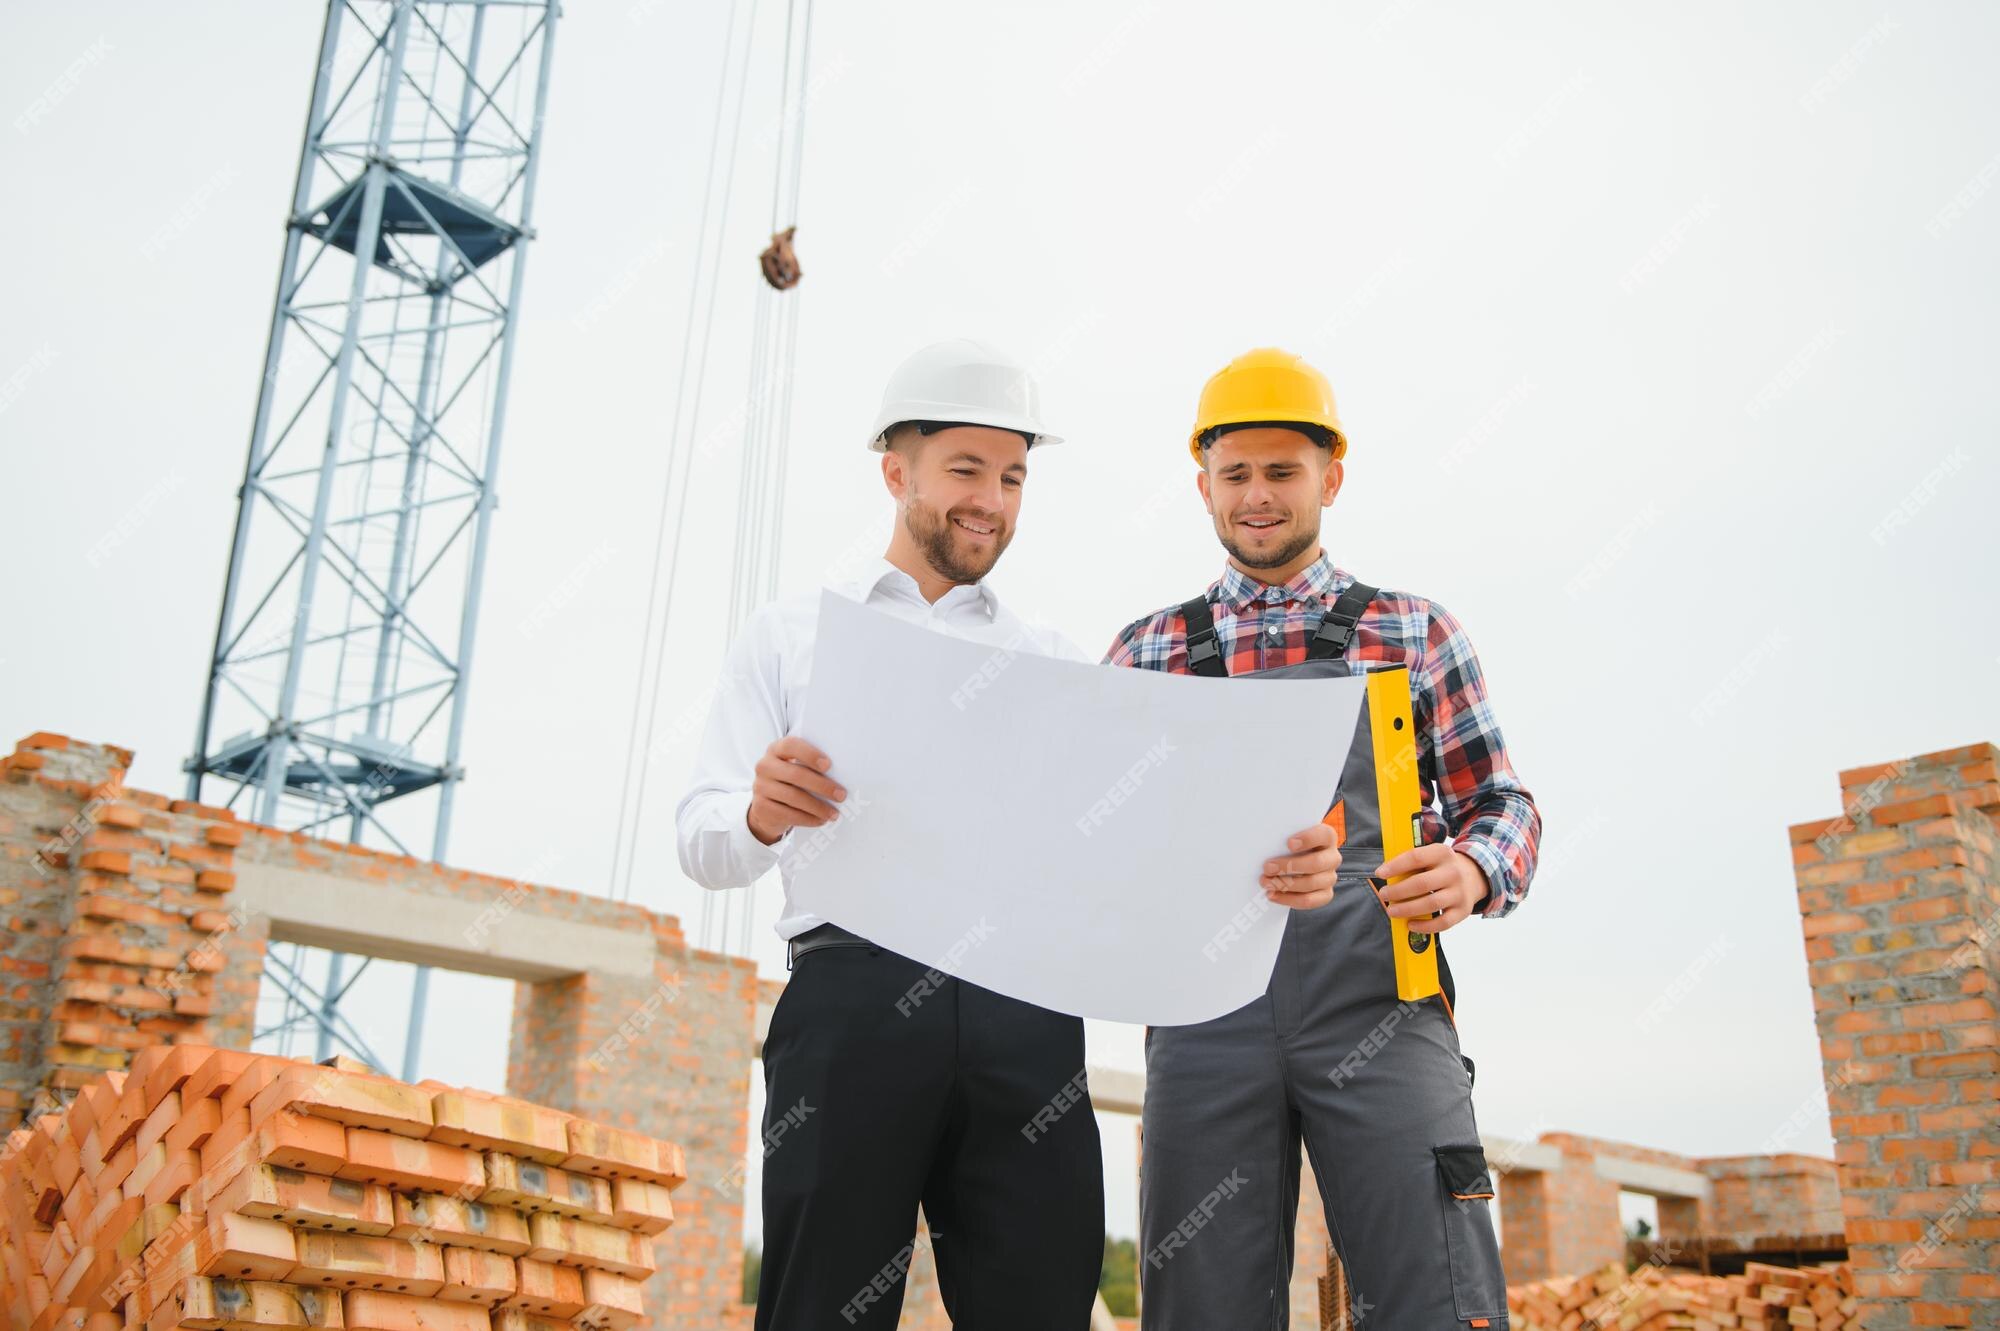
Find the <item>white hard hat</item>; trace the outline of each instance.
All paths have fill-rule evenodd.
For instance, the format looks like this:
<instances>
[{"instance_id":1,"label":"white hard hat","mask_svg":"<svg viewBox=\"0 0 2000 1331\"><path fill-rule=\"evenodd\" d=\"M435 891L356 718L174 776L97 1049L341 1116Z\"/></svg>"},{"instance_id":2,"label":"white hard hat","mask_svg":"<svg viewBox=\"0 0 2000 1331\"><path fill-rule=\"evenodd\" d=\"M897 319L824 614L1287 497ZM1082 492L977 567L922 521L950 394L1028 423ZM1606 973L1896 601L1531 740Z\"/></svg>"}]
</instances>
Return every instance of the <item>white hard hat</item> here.
<instances>
[{"instance_id":1,"label":"white hard hat","mask_svg":"<svg viewBox=\"0 0 2000 1331\"><path fill-rule=\"evenodd\" d=\"M924 420L984 425L1032 435L1031 446L1061 442L1059 437L1045 432L1040 421L1040 389L1028 368L986 345L969 339L950 339L921 348L891 374L868 446L875 452L886 452L885 435L889 428L903 421Z\"/></svg>"}]
</instances>

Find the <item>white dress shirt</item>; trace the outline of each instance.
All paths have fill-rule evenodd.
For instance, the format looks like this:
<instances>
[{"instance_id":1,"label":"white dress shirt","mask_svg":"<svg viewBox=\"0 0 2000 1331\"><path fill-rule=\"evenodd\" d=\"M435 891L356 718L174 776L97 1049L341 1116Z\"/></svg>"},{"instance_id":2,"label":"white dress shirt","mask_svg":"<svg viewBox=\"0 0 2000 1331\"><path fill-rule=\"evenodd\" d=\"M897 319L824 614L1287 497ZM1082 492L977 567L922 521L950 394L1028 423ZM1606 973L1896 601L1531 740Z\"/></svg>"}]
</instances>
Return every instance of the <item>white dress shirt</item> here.
<instances>
[{"instance_id":1,"label":"white dress shirt","mask_svg":"<svg viewBox=\"0 0 2000 1331\"><path fill-rule=\"evenodd\" d=\"M748 618L728 652L697 755L692 785L676 809L678 855L683 872L706 888L717 889L749 886L777 863L787 894L777 933L787 939L826 921L794 907L790 895L793 829L767 847L746 825L755 765L774 741L793 733L811 666L820 593L816 588L763 605ZM1028 622L1001 605L986 583L953 586L933 604L925 599L914 579L885 558L876 558L859 575L828 584L831 590L923 626L962 637L1070 660L1098 663L1060 632L1040 622ZM838 754L831 775L838 780Z\"/></svg>"}]
</instances>

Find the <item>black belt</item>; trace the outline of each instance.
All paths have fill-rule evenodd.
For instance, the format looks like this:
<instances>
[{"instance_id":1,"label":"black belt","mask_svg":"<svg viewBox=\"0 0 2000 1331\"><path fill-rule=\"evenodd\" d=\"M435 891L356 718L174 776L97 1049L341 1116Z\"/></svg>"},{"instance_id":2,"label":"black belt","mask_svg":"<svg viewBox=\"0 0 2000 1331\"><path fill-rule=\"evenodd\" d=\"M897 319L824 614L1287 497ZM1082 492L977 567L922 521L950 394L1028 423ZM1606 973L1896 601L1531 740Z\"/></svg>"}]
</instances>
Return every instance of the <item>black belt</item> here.
<instances>
[{"instance_id":1,"label":"black belt","mask_svg":"<svg viewBox=\"0 0 2000 1331\"><path fill-rule=\"evenodd\" d=\"M798 958L812 951L829 947L878 947L867 939L829 923L808 930L787 941L787 969L790 970Z\"/></svg>"}]
</instances>

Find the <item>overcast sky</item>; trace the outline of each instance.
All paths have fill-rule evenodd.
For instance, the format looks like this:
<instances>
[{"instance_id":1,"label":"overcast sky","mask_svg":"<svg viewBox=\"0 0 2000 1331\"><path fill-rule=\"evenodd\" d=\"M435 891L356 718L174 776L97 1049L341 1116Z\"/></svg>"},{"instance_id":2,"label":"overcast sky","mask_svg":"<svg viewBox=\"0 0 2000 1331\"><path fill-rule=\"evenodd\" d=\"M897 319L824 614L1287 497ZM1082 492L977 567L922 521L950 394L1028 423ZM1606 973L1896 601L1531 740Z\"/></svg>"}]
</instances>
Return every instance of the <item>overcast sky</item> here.
<instances>
[{"instance_id":1,"label":"overcast sky","mask_svg":"<svg viewBox=\"0 0 2000 1331\"><path fill-rule=\"evenodd\" d=\"M996 588L1098 652L1130 618L1198 592L1222 566L1183 445L1201 380L1253 344L1298 350L1332 377L1353 446L1324 538L1336 561L1369 581L1435 597L1471 634L1517 768L1545 813L1544 867L1519 913L1449 934L1483 1131L1524 1137L1557 1127L1701 1155L1830 1149L1785 827L1836 813L1838 769L2000 736L2000 627L1993 610L2000 94L1990 76L2000 12L1977 4L1470 5L1439 0L1213 6L1105 3L823 5L817 17L798 247L804 268L780 581L801 588L855 542L886 544L890 507L863 438L889 367L924 341L973 334L1039 363L1060 448L1040 453ZM0 466L12 560L0 591L0 736L47 729L136 748L135 787L181 794L221 589L323 6L301 0L14 6L0 23L0 251ZM727 7L583 0L561 22L472 701L451 862L591 892L605 891ZM769 191L781 6L764 4L704 424L740 400ZM674 698L704 689L722 652L738 463L727 448L700 464L672 633ZM508 986L439 976L423 1072L496 1087L504 1080ZM695 924L699 893L678 877L670 821L692 757L683 741L653 771L636 895ZM394 1061L408 971L382 966L352 1008ZM1133 1232L1130 1120L1105 1120L1113 1231ZM1096 1062L1139 1067L1136 1030L1093 1028ZM755 949L767 975L784 969L766 918Z\"/></svg>"}]
</instances>

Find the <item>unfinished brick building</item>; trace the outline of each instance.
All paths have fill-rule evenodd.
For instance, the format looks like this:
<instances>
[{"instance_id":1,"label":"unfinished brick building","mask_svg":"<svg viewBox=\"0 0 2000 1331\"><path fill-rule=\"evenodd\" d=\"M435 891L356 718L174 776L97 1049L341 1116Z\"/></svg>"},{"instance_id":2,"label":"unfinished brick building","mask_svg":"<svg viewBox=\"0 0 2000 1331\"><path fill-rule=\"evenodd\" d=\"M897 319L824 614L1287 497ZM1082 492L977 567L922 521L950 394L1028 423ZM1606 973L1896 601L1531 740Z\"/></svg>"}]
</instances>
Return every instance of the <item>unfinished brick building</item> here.
<instances>
[{"instance_id":1,"label":"unfinished brick building","mask_svg":"<svg viewBox=\"0 0 2000 1331\"><path fill-rule=\"evenodd\" d=\"M1655 1197L1659 1222L1655 1243L1683 1264L1737 1266L1743 1256L1837 1259L1844 1247L1840 1199L1833 1161L1799 1154L1699 1158L1561 1132L1547 1132L1534 1144L1490 1154L1500 1169L1508 1277L1519 1280L1590 1270L1623 1257L1627 1247L1620 1218L1620 1193L1631 1192Z\"/></svg>"},{"instance_id":2,"label":"unfinished brick building","mask_svg":"<svg viewBox=\"0 0 2000 1331\"><path fill-rule=\"evenodd\" d=\"M0 761L0 899L10 926L0 950L0 1126L8 1126L148 1044L183 1041L247 1047L266 946L283 940L515 979L508 1093L681 1143L688 1171L645 1303L659 1326L710 1328L748 1325L740 1290L749 1093L762 1019L780 988L743 960L689 948L676 920L624 904L250 824L224 810L125 788L128 751L38 733ZM1853 1255L1868 1327L2000 1326L2000 1065L1992 980L2000 934L2000 872L1993 820L2000 807L1995 748L1981 745L1841 773L1841 815L1790 830L1839 1164L1795 1154L1697 1159L1565 1133L1486 1144L1502 1180L1503 1241L1512 1278L1586 1270L1622 1256L1621 1190L1658 1198L1661 1237L1689 1252L1799 1250L1837 1243ZM1319 1325L1326 1231L1309 1179L1302 1193L1293 1325ZM917 1248L905 1326L944 1326L926 1251ZM1144 1090L1137 1076L1092 1072L1100 1109L1131 1113Z\"/></svg>"},{"instance_id":3,"label":"unfinished brick building","mask_svg":"<svg viewBox=\"0 0 2000 1331\"><path fill-rule=\"evenodd\" d=\"M8 1127L152 1043L181 1042L248 1048L266 945L289 940L517 980L507 1090L520 1097L682 1144L690 1182L675 1196L675 1226L661 1241L666 1262L647 1285L645 1303L657 1326L719 1327L739 1321L746 1121L758 995L753 963L689 948L675 920L631 906L240 821L230 811L124 787L129 751L37 733L0 762L0 898L10 925L0 952L6 1002L0 1013L0 1127Z\"/></svg>"}]
</instances>

